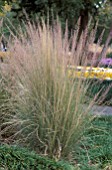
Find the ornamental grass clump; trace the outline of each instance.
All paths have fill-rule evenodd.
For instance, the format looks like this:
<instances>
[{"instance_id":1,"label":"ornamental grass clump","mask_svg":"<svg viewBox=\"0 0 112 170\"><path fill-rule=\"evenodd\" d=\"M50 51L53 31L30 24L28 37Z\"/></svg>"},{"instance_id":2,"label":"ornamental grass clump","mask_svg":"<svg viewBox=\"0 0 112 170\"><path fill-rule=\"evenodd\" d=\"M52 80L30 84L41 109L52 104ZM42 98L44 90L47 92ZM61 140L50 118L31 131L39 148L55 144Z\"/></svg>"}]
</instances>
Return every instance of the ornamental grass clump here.
<instances>
[{"instance_id":1,"label":"ornamental grass clump","mask_svg":"<svg viewBox=\"0 0 112 170\"><path fill-rule=\"evenodd\" d=\"M82 135L86 126L92 117L90 113L91 108L94 103L94 100L89 100L86 105L84 104L86 101L86 95L89 85L89 83L80 78L72 78L68 76L67 71L69 65L74 65L74 68L78 66L82 57L84 66L86 62L85 54L87 50L84 51L83 39L82 37L77 46L77 31L75 31L69 42L68 35L67 27L64 35L63 35L60 24L58 23L51 27L42 22L40 26L28 24L25 30L20 29L16 37L13 36L12 44L10 47L10 49L12 56L8 61L9 75L12 76L12 80L13 88L10 89L11 93L12 110L14 114L12 118L7 122L9 126L8 130L13 127L17 130L11 137L15 138L21 144L25 145L41 154L47 155L53 157L57 159L70 157L74 148ZM69 49L71 51L69 54Z\"/></svg>"},{"instance_id":2,"label":"ornamental grass clump","mask_svg":"<svg viewBox=\"0 0 112 170\"><path fill-rule=\"evenodd\" d=\"M3 124L8 121L11 117L13 113L12 110L12 108L10 104L11 94L8 88L9 84L9 80L7 79L9 78L8 76L6 80L5 78L4 80L4 76L3 78L1 73L0 75L0 132L2 131L2 133L0 133L0 143L3 142L4 142L5 139L13 134L12 132L13 130L7 133L6 130L6 125ZM1 72L1 68L0 71ZM4 134L3 132L4 130ZM6 87L7 85L7 88Z\"/></svg>"}]
</instances>

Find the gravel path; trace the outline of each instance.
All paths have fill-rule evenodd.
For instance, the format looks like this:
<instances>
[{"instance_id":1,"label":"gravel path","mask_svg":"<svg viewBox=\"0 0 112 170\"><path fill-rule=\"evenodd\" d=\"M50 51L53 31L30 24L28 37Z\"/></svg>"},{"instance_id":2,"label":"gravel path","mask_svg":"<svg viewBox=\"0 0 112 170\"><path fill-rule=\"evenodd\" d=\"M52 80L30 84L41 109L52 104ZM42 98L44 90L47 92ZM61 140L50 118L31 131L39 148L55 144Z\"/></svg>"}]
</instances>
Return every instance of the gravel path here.
<instances>
[{"instance_id":1,"label":"gravel path","mask_svg":"<svg viewBox=\"0 0 112 170\"><path fill-rule=\"evenodd\" d=\"M99 115L103 115L112 116L112 106L93 106L93 110L92 108L93 114Z\"/></svg>"}]
</instances>

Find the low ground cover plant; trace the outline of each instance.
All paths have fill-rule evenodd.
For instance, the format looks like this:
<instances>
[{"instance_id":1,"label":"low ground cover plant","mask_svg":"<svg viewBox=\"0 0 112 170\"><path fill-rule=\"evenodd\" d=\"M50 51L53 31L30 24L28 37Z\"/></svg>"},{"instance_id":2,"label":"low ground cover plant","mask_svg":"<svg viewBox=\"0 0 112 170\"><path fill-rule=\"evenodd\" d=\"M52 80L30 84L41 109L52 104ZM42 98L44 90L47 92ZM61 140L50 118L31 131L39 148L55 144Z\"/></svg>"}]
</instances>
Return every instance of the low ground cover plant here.
<instances>
[{"instance_id":1,"label":"low ground cover plant","mask_svg":"<svg viewBox=\"0 0 112 170\"><path fill-rule=\"evenodd\" d=\"M78 148L74 155L75 160L74 160L78 166L80 170L107 170L107 169L111 170L112 166L112 127L112 117L110 116L98 116L100 117L96 117L91 123L91 125L90 127L86 132L80 143Z\"/></svg>"},{"instance_id":2,"label":"low ground cover plant","mask_svg":"<svg viewBox=\"0 0 112 170\"><path fill-rule=\"evenodd\" d=\"M0 148L0 169L3 170L7 170L5 169L12 170L19 170L17 169L24 170L57 170L75 170L75 168L71 165L65 162L58 162L51 160L47 158L45 158L27 150L24 148L22 148L15 146L1 145Z\"/></svg>"}]
</instances>

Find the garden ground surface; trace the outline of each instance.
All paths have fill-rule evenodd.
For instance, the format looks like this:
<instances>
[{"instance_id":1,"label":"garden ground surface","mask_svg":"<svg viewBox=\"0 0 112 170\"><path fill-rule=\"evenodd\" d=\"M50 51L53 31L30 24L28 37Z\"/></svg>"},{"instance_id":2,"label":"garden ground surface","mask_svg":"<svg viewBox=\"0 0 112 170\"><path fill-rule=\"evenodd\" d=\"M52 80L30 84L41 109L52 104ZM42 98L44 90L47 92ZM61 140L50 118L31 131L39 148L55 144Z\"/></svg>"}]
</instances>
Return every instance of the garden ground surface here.
<instances>
[{"instance_id":1,"label":"garden ground surface","mask_svg":"<svg viewBox=\"0 0 112 170\"><path fill-rule=\"evenodd\" d=\"M101 115L108 115L112 116L112 106L93 106L92 112L94 113L92 114Z\"/></svg>"}]
</instances>

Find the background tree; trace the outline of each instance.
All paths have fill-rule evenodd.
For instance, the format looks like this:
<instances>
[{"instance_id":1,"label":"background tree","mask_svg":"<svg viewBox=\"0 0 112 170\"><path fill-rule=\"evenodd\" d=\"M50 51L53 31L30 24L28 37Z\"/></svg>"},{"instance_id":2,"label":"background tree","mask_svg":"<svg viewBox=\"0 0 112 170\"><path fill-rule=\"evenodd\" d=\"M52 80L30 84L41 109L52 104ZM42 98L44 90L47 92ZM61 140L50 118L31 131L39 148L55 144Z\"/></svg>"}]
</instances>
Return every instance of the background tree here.
<instances>
[{"instance_id":1,"label":"background tree","mask_svg":"<svg viewBox=\"0 0 112 170\"><path fill-rule=\"evenodd\" d=\"M58 15L63 24L68 20L68 25L70 29L73 28L78 18L80 17L80 26L81 24L80 31L80 35L83 29L84 31L88 23L89 18L91 15L94 19L96 15L98 15L99 8L101 8L103 2L104 4L105 0L32 0L23 0L25 1L19 0L7 0L7 3L12 5L12 10L11 10L13 13L15 18L16 18L20 19L18 20L25 19L24 11L23 8L31 19L35 17L35 16L39 17L44 16L44 18L49 14L49 18L52 18L52 14L54 16Z\"/></svg>"},{"instance_id":2,"label":"background tree","mask_svg":"<svg viewBox=\"0 0 112 170\"><path fill-rule=\"evenodd\" d=\"M11 11L7 11L6 15L14 24L23 20L27 20L24 12L25 10L29 18L30 19L34 21L37 17L39 20L42 16L46 21L48 16L49 16L49 22L52 23L52 19L54 18L55 19L58 15L62 24L62 28L65 29L66 22L67 20L68 24L69 31L76 29L75 27L78 19L80 17L79 38L82 33L86 28L90 17L92 17L92 26L94 29L97 20L99 20L98 31L98 33L96 39L97 40L98 35L101 33L104 28L106 29L103 40L103 44L106 39L108 35L110 28L111 17L112 17L110 13L111 10L109 6L112 0L32 0L5 0L7 1L1 0L0 2L2 7L3 6L5 1L11 8ZM106 16L108 15L109 17Z\"/></svg>"},{"instance_id":3,"label":"background tree","mask_svg":"<svg viewBox=\"0 0 112 170\"><path fill-rule=\"evenodd\" d=\"M106 56L109 45L112 43L112 0L108 1L107 2L105 8L101 11L101 15L99 17L99 29L101 26L104 30L105 27L106 30L104 36L104 46L101 53L101 57L105 58Z\"/></svg>"}]
</instances>

